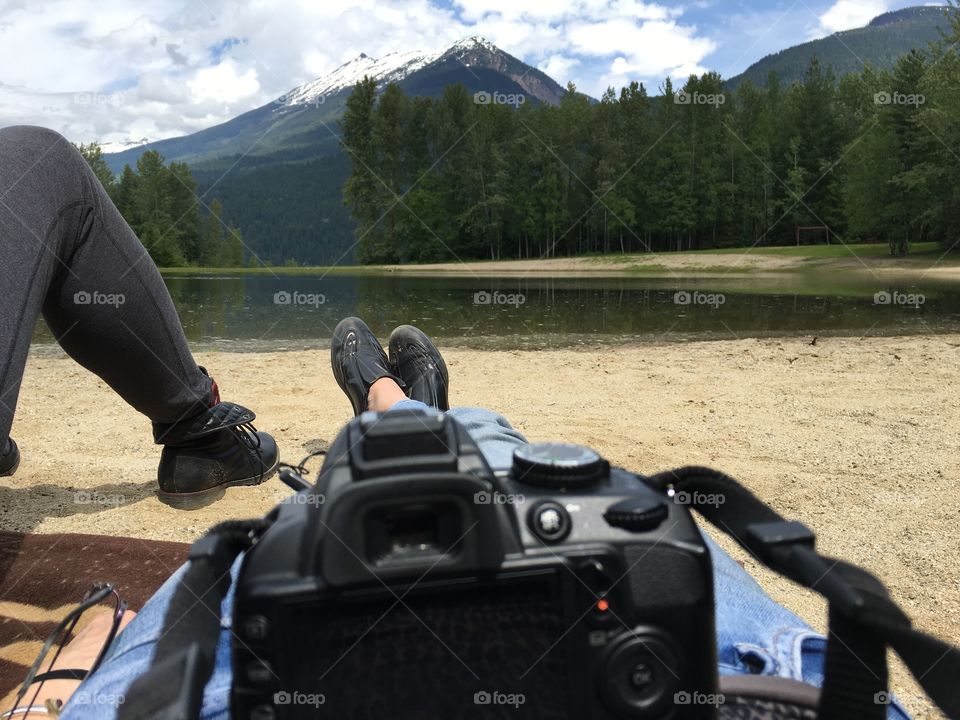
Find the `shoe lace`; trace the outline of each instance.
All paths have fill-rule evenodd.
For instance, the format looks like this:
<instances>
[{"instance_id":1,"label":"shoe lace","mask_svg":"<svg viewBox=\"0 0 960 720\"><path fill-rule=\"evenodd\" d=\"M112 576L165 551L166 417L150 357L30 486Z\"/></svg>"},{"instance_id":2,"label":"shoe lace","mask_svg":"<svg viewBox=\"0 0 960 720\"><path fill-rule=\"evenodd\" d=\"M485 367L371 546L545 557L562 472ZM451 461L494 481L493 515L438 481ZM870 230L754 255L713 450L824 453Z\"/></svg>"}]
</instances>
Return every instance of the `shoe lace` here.
<instances>
[{"instance_id":1,"label":"shoe lace","mask_svg":"<svg viewBox=\"0 0 960 720\"><path fill-rule=\"evenodd\" d=\"M260 466L260 477L262 478L266 470L260 450L261 444L261 439L256 428L253 424L248 422L235 426L233 430L235 437L253 453L256 455Z\"/></svg>"}]
</instances>

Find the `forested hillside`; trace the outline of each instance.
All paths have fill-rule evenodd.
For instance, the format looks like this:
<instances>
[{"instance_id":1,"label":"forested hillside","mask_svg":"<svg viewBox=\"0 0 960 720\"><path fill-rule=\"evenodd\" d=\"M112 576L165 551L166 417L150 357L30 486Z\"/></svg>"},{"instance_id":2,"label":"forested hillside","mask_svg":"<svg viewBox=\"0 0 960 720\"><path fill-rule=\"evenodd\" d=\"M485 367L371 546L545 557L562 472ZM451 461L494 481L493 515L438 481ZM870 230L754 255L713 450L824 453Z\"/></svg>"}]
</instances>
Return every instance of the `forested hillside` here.
<instances>
[{"instance_id":1,"label":"forested hillside","mask_svg":"<svg viewBox=\"0 0 960 720\"><path fill-rule=\"evenodd\" d=\"M78 147L126 220L145 246L156 264L163 267L194 265L213 267L242 267L245 262L244 242L238 229L223 222L221 202L216 199L205 201L198 197L196 183L185 163L172 162L168 165L157 151L147 151L138 159L135 170L128 165L117 178L108 167L98 146L94 144Z\"/></svg>"},{"instance_id":2,"label":"forested hillside","mask_svg":"<svg viewBox=\"0 0 960 720\"><path fill-rule=\"evenodd\" d=\"M226 174L221 170L194 170L200 194L215 194L229 211L229 220L240 228L260 260L274 264L329 264L354 262L353 241L353 222L344 206L342 189L349 172L348 158L340 152L330 157L304 162L246 166L240 165Z\"/></svg>"},{"instance_id":3,"label":"forested hillside","mask_svg":"<svg viewBox=\"0 0 960 720\"><path fill-rule=\"evenodd\" d=\"M747 79L759 86L765 85L770 73L777 73L782 85L802 80L812 57L817 57L823 67L831 67L837 77L860 72L866 63L880 69L891 69L900 57L914 49L926 52L931 44L942 39L941 31L949 31L949 22L944 13L945 7L926 6L909 8L880 15L866 27L840 32L786 49L762 58L741 74L727 81L727 88L735 89Z\"/></svg>"},{"instance_id":4,"label":"forested hillside","mask_svg":"<svg viewBox=\"0 0 960 720\"><path fill-rule=\"evenodd\" d=\"M479 258L541 257L592 252L670 250L793 243L797 226L828 226L837 240L886 242L894 253L906 252L910 242L931 238L952 247L960 225L960 163L950 148L960 147L960 61L952 41L960 39L958 22L931 61L917 51L902 58L891 72L866 69L838 80L814 58L801 81L783 87L774 76L764 89L745 82L736 92L725 92L718 74L692 77L679 91L666 82L666 98L651 98L639 84L606 93L597 105L570 91L557 107L477 105L462 87L450 86L440 99L410 98L394 85L378 97L371 83L360 82L348 102L342 136L353 164L344 194L357 223L358 259L363 262L398 262ZM824 241L824 232L806 239Z\"/></svg>"}]
</instances>

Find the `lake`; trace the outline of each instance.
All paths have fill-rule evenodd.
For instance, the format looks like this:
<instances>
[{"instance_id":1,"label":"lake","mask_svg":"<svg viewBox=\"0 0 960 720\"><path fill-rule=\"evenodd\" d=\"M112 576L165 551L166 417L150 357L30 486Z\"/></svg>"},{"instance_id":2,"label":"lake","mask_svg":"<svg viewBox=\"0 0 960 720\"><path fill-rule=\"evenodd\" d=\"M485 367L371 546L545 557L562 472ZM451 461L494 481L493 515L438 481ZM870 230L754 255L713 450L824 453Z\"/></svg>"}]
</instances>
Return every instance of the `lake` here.
<instances>
[{"instance_id":1,"label":"lake","mask_svg":"<svg viewBox=\"0 0 960 720\"><path fill-rule=\"evenodd\" d=\"M356 314L366 320L381 338L398 324L412 323L446 344L483 348L542 348L609 343L718 339L775 336L847 335L900 335L960 332L960 283L880 279L867 275L842 278L786 273L762 278L534 277L457 277L433 275L327 275L171 276L165 278L191 343L202 348L246 351L328 346L334 325L343 317ZM45 327L40 327L36 339L40 344L53 341Z\"/></svg>"}]
</instances>

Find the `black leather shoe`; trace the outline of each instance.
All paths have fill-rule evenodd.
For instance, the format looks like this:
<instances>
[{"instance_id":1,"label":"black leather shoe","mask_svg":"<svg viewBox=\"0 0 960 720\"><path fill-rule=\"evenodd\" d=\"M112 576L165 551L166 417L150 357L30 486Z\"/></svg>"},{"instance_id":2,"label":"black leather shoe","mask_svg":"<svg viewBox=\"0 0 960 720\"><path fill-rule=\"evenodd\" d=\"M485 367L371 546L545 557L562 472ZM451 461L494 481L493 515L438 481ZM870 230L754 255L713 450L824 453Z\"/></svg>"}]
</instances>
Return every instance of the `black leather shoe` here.
<instances>
[{"instance_id":1,"label":"black leather shoe","mask_svg":"<svg viewBox=\"0 0 960 720\"><path fill-rule=\"evenodd\" d=\"M340 322L334 330L331 345L331 362L334 375L339 385L351 401L355 415L359 415L368 409L368 396L371 385L379 379L388 377L396 381L400 387L404 387L404 382L394 371L387 356L379 342L368 326L360 318L348 317Z\"/></svg>"},{"instance_id":2,"label":"black leather shoe","mask_svg":"<svg viewBox=\"0 0 960 720\"><path fill-rule=\"evenodd\" d=\"M275 441L269 434L259 431L251 424L255 417L253 412L236 404L221 402L196 416L174 425L154 425L155 441L164 444L158 471L159 488L158 497L162 502L180 509L194 509L209 504L222 496L226 487L261 484L276 472L279 460L279 452Z\"/></svg>"},{"instance_id":3,"label":"black leather shoe","mask_svg":"<svg viewBox=\"0 0 960 720\"><path fill-rule=\"evenodd\" d=\"M390 360L396 372L404 381L406 386L405 392L410 399L419 401L443 411L449 410L448 395L449 380L447 368L440 352L427 335L414 326L402 325L395 329L389 338L389 350Z\"/></svg>"},{"instance_id":4,"label":"black leather shoe","mask_svg":"<svg viewBox=\"0 0 960 720\"><path fill-rule=\"evenodd\" d=\"M20 455L18 447L12 438L8 438L5 446L0 456L0 477L12 476L16 471L20 462Z\"/></svg>"}]
</instances>

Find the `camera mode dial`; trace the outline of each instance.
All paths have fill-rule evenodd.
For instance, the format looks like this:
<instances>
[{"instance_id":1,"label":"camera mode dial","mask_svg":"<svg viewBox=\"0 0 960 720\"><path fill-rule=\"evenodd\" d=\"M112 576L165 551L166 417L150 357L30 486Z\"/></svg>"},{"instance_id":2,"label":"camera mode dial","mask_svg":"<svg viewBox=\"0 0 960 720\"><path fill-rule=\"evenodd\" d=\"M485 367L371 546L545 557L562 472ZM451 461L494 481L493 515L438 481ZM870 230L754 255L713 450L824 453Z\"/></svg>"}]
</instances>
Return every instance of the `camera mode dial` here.
<instances>
[{"instance_id":1,"label":"camera mode dial","mask_svg":"<svg viewBox=\"0 0 960 720\"><path fill-rule=\"evenodd\" d=\"M533 443L516 448L513 455L512 478L517 482L529 485L557 490L586 488L609 476L609 463L593 450L578 445L563 443Z\"/></svg>"}]
</instances>

